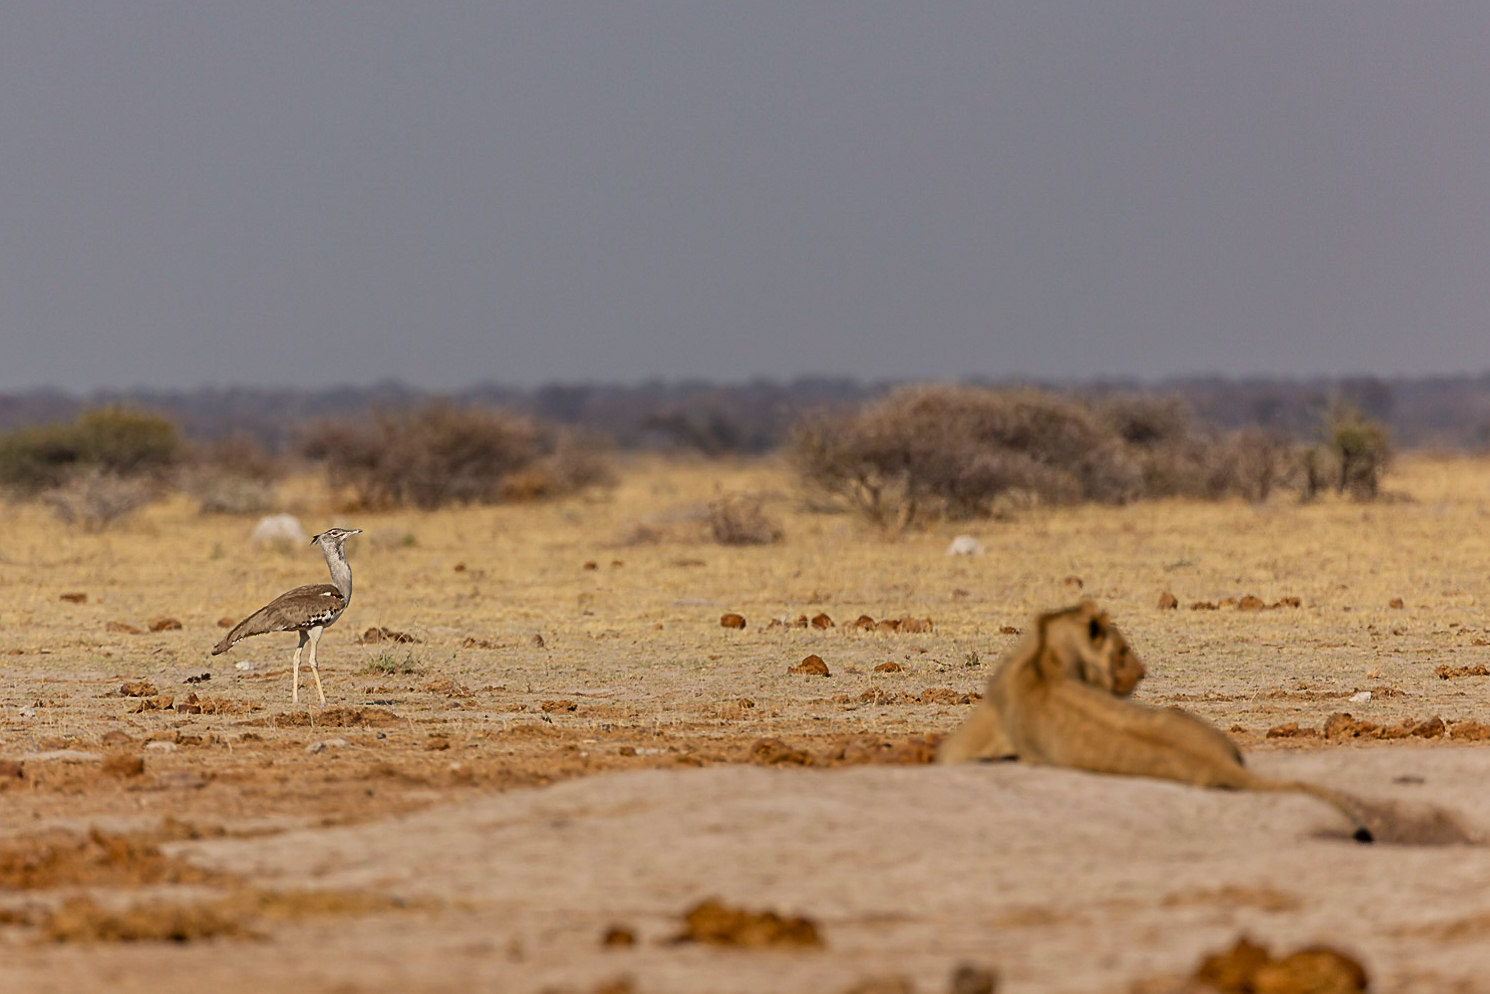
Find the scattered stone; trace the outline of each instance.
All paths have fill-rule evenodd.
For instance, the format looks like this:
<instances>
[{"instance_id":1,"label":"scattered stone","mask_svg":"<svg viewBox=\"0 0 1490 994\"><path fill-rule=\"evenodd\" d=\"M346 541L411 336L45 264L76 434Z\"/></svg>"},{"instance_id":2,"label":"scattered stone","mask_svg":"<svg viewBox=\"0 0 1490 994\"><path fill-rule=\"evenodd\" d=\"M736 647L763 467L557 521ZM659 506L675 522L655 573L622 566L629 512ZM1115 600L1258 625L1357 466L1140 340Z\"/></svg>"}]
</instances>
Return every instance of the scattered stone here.
<instances>
[{"instance_id":1,"label":"scattered stone","mask_svg":"<svg viewBox=\"0 0 1490 994\"><path fill-rule=\"evenodd\" d=\"M140 698L138 704L128 713L141 713L149 711L173 709L174 697L170 695L156 695L154 696Z\"/></svg>"},{"instance_id":2,"label":"scattered stone","mask_svg":"<svg viewBox=\"0 0 1490 994\"><path fill-rule=\"evenodd\" d=\"M183 682L187 684L200 684L211 680L211 672L204 672L200 674L187 676Z\"/></svg>"},{"instance_id":3,"label":"scattered stone","mask_svg":"<svg viewBox=\"0 0 1490 994\"><path fill-rule=\"evenodd\" d=\"M819 613L811 618L810 622L812 627L820 629L825 629L834 627L834 623L830 617L825 613Z\"/></svg>"},{"instance_id":4,"label":"scattered stone","mask_svg":"<svg viewBox=\"0 0 1490 994\"><path fill-rule=\"evenodd\" d=\"M1206 956L1195 972L1194 979L1223 994L1245 994L1249 992L1266 992L1270 994L1357 994L1368 989L1367 973L1356 960L1327 946L1318 945L1305 948L1280 959L1274 959L1268 949L1243 937L1231 950Z\"/></svg>"},{"instance_id":5,"label":"scattered stone","mask_svg":"<svg viewBox=\"0 0 1490 994\"><path fill-rule=\"evenodd\" d=\"M1080 577L1073 575L1068 575L1062 580L1062 585L1070 589L1081 590L1084 586L1084 582Z\"/></svg>"},{"instance_id":6,"label":"scattered stone","mask_svg":"<svg viewBox=\"0 0 1490 994\"><path fill-rule=\"evenodd\" d=\"M602 947L630 947L635 946L637 942L635 934L631 928L620 925L612 925L604 932L601 942Z\"/></svg>"},{"instance_id":7,"label":"scattered stone","mask_svg":"<svg viewBox=\"0 0 1490 994\"><path fill-rule=\"evenodd\" d=\"M308 544L309 538L298 519L292 515L285 513L264 516L255 525L250 536L251 543L258 545L274 545L295 546Z\"/></svg>"},{"instance_id":8,"label":"scattered stone","mask_svg":"<svg viewBox=\"0 0 1490 994\"><path fill-rule=\"evenodd\" d=\"M1199 611L1203 610L1212 611L1219 609L1219 605L1214 602L1208 601L1196 601L1189 604L1189 609L1193 611Z\"/></svg>"},{"instance_id":9,"label":"scattered stone","mask_svg":"<svg viewBox=\"0 0 1490 994\"><path fill-rule=\"evenodd\" d=\"M77 604L83 604L87 602L89 596L84 592L68 592L60 595L59 600Z\"/></svg>"},{"instance_id":10,"label":"scattered stone","mask_svg":"<svg viewBox=\"0 0 1490 994\"><path fill-rule=\"evenodd\" d=\"M1241 598L1237 605L1237 609L1243 611L1262 611L1268 606L1259 596L1248 594Z\"/></svg>"},{"instance_id":11,"label":"scattered stone","mask_svg":"<svg viewBox=\"0 0 1490 994\"><path fill-rule=\"evenodd\" d=\"M735 613L724 613L720 619L720 625L725 628L734 629L744 629L747 624L746 620L742 615Z\"/></svg>"},{"instance_id":12,"label":"scattered stone","mask_svg":"<svg viewBox=\"0 0 1490 994\"><path fill-rule=\"evenodd\" d=\"M1392 598L1389 602L1389 608L1401 610L1405 608L1405 601L1399 597L1397 598Z\"/></svg>"},{"instance_id":13,"label":"scattered stone","mask_svg":"<svg viewBox=\"0 0 1490 994\"><path fill-rule=\"evenodd\" d=\"M1173 610L1178 608L1179 601L1172 592L1165 591L1160 594L1157 604L1158 609L1163 610Z\"/></svg>"},{"instance_id":14,"label":"scattered stone","mask_svg":"<svg viewBox=\"0 0 1490 994\"><path fill-rule=\"evenodd\" d=\"M586 571L594 571L598 569L598 563L595 561L585 561L582 568Z\"/></svg>"},{"instance_id":15,"label":"scattered stone","mask_svg":"<svg viewBox=\"0 0 1490 994\"><path fill-rule=\"evenodd\" d=\"M1293 608L1302 608L1302 602L1300 598L1296 596L1288 596L1282 598L1271 606L1276 609L1284 607Z\"/></svg>"},{"instance_id":16,"label":"scattered stone","mask_svg":"<svg viewBox=\"0 0 1490 994\"><path fill-rule=\"evenodd\" d=\"M1372 693L1368 690L1359 692L1352 695L1347 700L1352 703L1363 703L1371 701L1372 697Z\"/></svg>"},{"instance_id":17,"label":"scattered stone","mask_svg":"<svg viewBox=\"0 0 1490 994\"><path fill-rule=\"evenodd\" d=\"M1354 719L1350 713L1337 713L1332 715L1324 722L1323 733L1327 739L1344 738L1375 737L1379 732L1379 726L1373 723Z\"/></svg>"},{"instance_id":18,"label":"scattered stone","mask_svg":"<svg viewBox=\"0 0 1490 994\"><path fill-rule=\"evenodd\" d=\"M127 744L132 741L130 735L119 729L113 729L103 735L100 741L105 746L114 746Z\"/></svg>"},{"instance_id":19,"label":"scattered stone","mask_svg":"<svg viewBox=\"0 0 1490 994\"><path fill-rule=\"evenodd\" d=\"M812 756L805 751L788 745L778 738L768 737L757 740L752 746L750 756L751 762L762 765L791 765L810 766L814 764Z\"/></svg>"},{"instance_id":20,"label":"scattered stone","mask_svg":"<svg viewBox=\"0 0 1490 994\"><path fill-rule=\"evenodd\" d=\"M854 622L854 626L859 629L873 631L876 625L875 619L868 615L862 615Z\"/></svg>"},{"instance_id":21,"label":"scattered stone","mask_svg":"<svg viewBox=\"0 0 1490 994\"><path fill-rule=\"evenodd\" d=\"M142 679L134 681L128 681L121 685L119 692L120 696L129 697L152 697L158 693L156 687L147 680Z\"/></svg>"},{"instance_id":22,"label":"scattered stone","mask_svg":"<svg viewBox=\"0 0 1490 994\"><path fill-rule=\"evenodd\" d=\"M954 537L948 547L945 554L949 556L978 555L982 554L984 550L980 542L972 536L963 534Z\"/></svg>"},{"instance_id":23,"label":"scattered stone","mask_svg":"<svg viewBox=\"0 0 1490 994\"><path fill-rule=\"evenodd\" d=\"M537 634L535 633L532 638L531 641L532 646L536 648L545 648L546 644L544 639L541 634Z\"/></svg>"},{"instance_id":24,"label":"scattered stone","mask_svg":"<svg viewBox=\"0 0 1490 994\"><path fill-rule=\"evenodd\" d=\"M541 703L541 710L546 713L565 712L573 712L577 710L577 703L568 699L551 699L545 700Z\"/></svg>"},{"instance_id":25,"label":"scattered stone","mask_svg":"<svg viewBox=\"0 0 1490 994\"><path fill-rule=\"evenodd\" d=\"M956 967L950 979L949 994L994 994L998 984L998 975L995 971L964 962Z\"/></svg>"},{"instance_id":26,"label":"scattered stone","mask_svg":"<svg viewBox=\"0 0 1490 994\"><path fill-rule=\"evenodd\" d=\"M1451 730L1451 736L1454 741L1490 741L1490 724L1470 720L1455 723Z\"/></svg>"},{"instance_id":27,"label":"scattered stone","mask_svg":"<svg viewBox=\"0 0 1490 994\"><path fill-rule=\"evenodd\" d=\"M1222 608L1231 607L1235 607L1239 604L1237 598L1229 597L1220 601L1218 607Z\"/></svg>"},{"instance_id":28,"label":"scattered stone","mask_svg":"<svg viewBox=\"0 0 1490 994\"><path fill-rule=\"evenodd\" d=\"M453 567L453 571L458 573L460 572L464 572L468 569L464 562L457 562Z\"/></svg>"},{"instance_id":29,"label":"scattered stone","mask_svg":"<svg viewBox=\"0 0 1490 994\"><path fill-rule=\"evenodd\" d=\"M436 734L432 734L423 747L425 751L441 751L448 750L451 744L448 738L444 736Z\"/></svg>"},{"instance_id":30,"label":"scattered stone","mask_svg":"<svg viewBox=\"0 0 1490 994\"><path fill-rule=\"evenodd\" d=\"M468 687L449 678L441 677L427 682L419 687L420 691L443 694L449 697L469 697L473 695Z\"/></svg>"},{"instance_id":31,"label":"scattered stone","mask_svg":"<svg viewBox=\"0 0 1490 994\"><path fill-rule=\"evenodd\" d=\"M930 633L933 629L932 619L928 618L917 618L908 617L900 619L898 631L904 633Z\"/></svg>"},{"instance_id":32,"label":"scattered stone","mask_svg":"<svg viewBox=\"0 0 1490 994\"><path fill-rule=\"evenodd\" d=\"M0 760L0 781L19 779L24 778L24 768L21 762L13 760Z\"/></svg>"},{"instance_id":33,"label":"scattered stone","mask_svg":"<svg viewBox=\"0 0 1490 994\"><path fill-rule=\"evenodd\" d=\"M1320 731L1314 728L1302 727L1296 722L1290 722L1269 729L1266 734L1266 738L1293 738L1297 737L1308 738L1316 738L1320 736Z\"/></svg>"},{"instance_id":34,"label":"scattered stone","mask_svg":"<svg viewBox=\"0 0 1490 994\"><path fill-rule=\"evenodd\" d=\"M103 771L105 776L117 776L122 779L145 775L145 757L130 753L113 753L103 758Z\"/></svg>"},{"instance_id":35,"label":"scattered stone","mask_svg":"<svg viewBox=\"0 0 1490 994\"><path fill-rule=\"evenodd\" d=\"M233 627L236 623L235 619L225 616L219 618L216 624L219 628L229 629Z\"/></svg>"},{"instance_id":36,"label":"scattered stone","mask_svg":"<svg viewBox=\"0 0 1490 994\"><path fill-rule=\"evenodd\" d=\"M1022 630L1014 626L1005 625L1000 628L1000 633L1004 635L1013 636L1022 635Z\"/></svg>"},{"instance_id":37,"label":"scattered stone","mask_svg":"<svg viewBox=\"0 0 1490 994\"><path fill-rule=\"evenodd\" d=\"M828 667L821 657L815 654L810 654L799 663L789 668L788 672L793 674L823 676L828 677L831 673Z\"/></svg>"},{"instance_id":38,"label":"scattered stone","mask_svg":"<svg viewBox=\"0 0 1490 994\"><path fill-rule=\"evenodd\" d=\"M488 640L472 637L468 637L462 642L462 647L466 649L478 649L489 650L496 647L493 643Z\"/></svg>"},{"instance_id":39,"label":"scattered stone","mask_svg":"<svg viewBox=\"0 0 1490 994\"><path fill-rule=\"evenodd\" d=\"M843 741L831 757L833 762L848 765L923 765L932 763L935 758L936 749L943 736L911 736L901 743L865 736L856 737Z\"/></svg>"},{"instance_id":40,"label":"scattered stone","mask_svg":"<svg viewBox=\"0 0 1490 994\"><path fill-rule=\"evenodd\" d=\"M252 661L244 660L235 663L235 669L242 672L253 672L257 665Z\"/></svg>"},{"instance_id":41,"label":"scattered stone","mask_svg":"<svg viewBox=\"0 0 1490 994\"><path fill-rule=\"evenodd\" d=\"M348 747L349 743L346 739L340 737L318 741L310 744L306 746L306 752L313 754L318 754L327 749L336 749Z\"/></svg>"},{"instance_id":42,"label":"scattered stone","mask_svg":"<svg viewBox=\"0 0 1490 994\"><path fill-rule=\"evenodd\" d=\"M896 633L900 630L901 622L899 619L883 619L877 623L876 630L882 633L891 634Z\"/></svg>"},{"instance_id":43,"label":"scattered stone","mask_svg":"<svg viewBox=\"0 0 1490 994\"><path fill-rule=\"evenodd\" d=\"M171 741L154 741L147 743L144 747L146 751L154 752L169 753L176 751L177 745Z\"/></svg>"},{"instance_id":44,"label":"scattered stone","mask_svg":"<svg viewBox=\"0 0 1490 994\"><path fill-rule=\"evenodd\" d=\"M357 644L376 644L383 643L406 644L416 644L421 641L410 634L385 627L375 627L366 630L357 640Z\"/></svg>"},{"instance_id":45,"label":"scattered stone","mask_svg":"<svg viewBox=\"0 0 1490 994\"><path fill-rule=\"evenodd\" d=\"M137 635L143 633L141 629L122 621L113 620L106 623L106 632L115 633Z\"/></svg>"},{"instance_id":46,"label":"scattered stone","mask_svg":"<svg viewBox=\"0 0 1490 994\"><path fill-rule=\"evenodd\" d=\"M752 709L757 706L755 702L748 698L741 698L736 702L737 706L743 709Z\"/></svg>"},{"instance_id":47,"label":"scattered stone","mask_svg":"<svg viewBox=\"0 0 1490 994\"><path fill-rule=\"evenodd\" d=\"M1453 667L1446 665L1441 665L1436 668L1435 672L1438 677L1445 680L1459 677L1478 676L1490 676L1490 668L1483 664L1476 664L1471 666Z\"/></svg>"},{"instance_id":48,"label":"scattered stone","mask_svg":"<svg viewBox=\"0 0 1490 994\"><path fill-rule=\"evenodd\" d=\"M779 947L822 947L823 943L815 923L806 917L783 917L772 911L758 912L728 907L715 898L699 903L685 914L683 931L672 940L677 943L695 942L752 949Z\"/></svg>"},{"instance_id":49,"label":"scattered stone","mask_svg":"<svg viewBox=\"0 0 1490 994\"><path fill-rule=\"evenodd\" d=\"M893 661L889 661L879 664L874 667L874 672L885 673L896 672L900 672L905 668L900 664Z\"/></svg>"},{"instance_id":50,"label":"scattered stone","mask_svg":"<svg viewBox=\"0 0 1490 994\"><path fill-rule=\"evenodd\" d=\"M172 617L161 616L148 620L147 625L150 632L155 633L167 631L175 631L184 629L181 621Z\"/></svg>"},{"instance_id":51,"label":"scattered stone","mask_svg":"<svg viewBox=\"0 0 1490 994\"><path fill-rule=\"evenodd\" d=\"M1350 713L1338 713L1330 716L1324 724L1323 731L1325 739L1351 739L1358 738L1381 739L1400 739L1409 737L1438 738L1445 735L1446 727L1442 719L1436 716L1422 721L1415 721L1409 718L1394 726L1380 726L1374 723L1355 719Z\"/></svg>"}]
</instances>

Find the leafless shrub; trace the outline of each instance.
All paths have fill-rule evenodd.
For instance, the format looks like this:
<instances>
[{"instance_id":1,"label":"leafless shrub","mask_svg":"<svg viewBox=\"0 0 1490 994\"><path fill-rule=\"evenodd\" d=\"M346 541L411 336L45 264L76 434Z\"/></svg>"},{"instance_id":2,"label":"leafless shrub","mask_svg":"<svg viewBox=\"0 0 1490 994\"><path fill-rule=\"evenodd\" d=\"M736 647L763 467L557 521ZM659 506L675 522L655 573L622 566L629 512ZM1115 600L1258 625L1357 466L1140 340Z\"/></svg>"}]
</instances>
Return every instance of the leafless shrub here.
<instances>
[{"instance_id":1,"label":"leafless shrub","mask_svg":"<svg viewBox=\"0 0 1490 994\"><path fill-rule=\"evenodd\" d=\"M709 504L708 523L714 541L726 545L765 545L779 541L783 534L780 525L765 514L762 499L756 495L740 493L725 494Z\"/></svg>"},{"instance_id":2,"label":"leafless shrub","mask_svg":"<svg viewBox=\"0 0 1490 994\"><path fill-rule=\"evenodd\" d=\"M1224 457L1230 476L1230 487L1252 502L1266 501L1275 489L1288 485L1301 467L1301 458L1294 443L1280 430L1251 427L1236 432L1225 447Z\"/></svg>"},{"instance_id":3,"label":"leafless shrub","mask_svg":"<svg viewBox=\"0 0 1490 994\"><path fill-rule=\"evenodd\" d=\"M325 464L332 486L351 488L360 506L372 508L412 505L429 510L448 505L550 497L600 482L607 472L603 456L582 440L576 441L533 420L499 412L458 408L446 402L435 402L414 413L379 412L366 424L333 421L316 427L306 434L300 449L305 456Z\"/></svg>"},{"instance_id":4,"label":"leafless shrub","mask_svg":"<svg viewBox=\"0 0 1490 994\"><path fill-rule=\"evenodd\" d=\"M816 419L798 428L789 452L802 477L814 490L842 501L882 527L898 531L930 515L962 518L989 514L1000 495L1023 491L1046 503L1067 503L1087 499L1118 504L1142 493L1141 466L1127 453L1120 437L1082 403L1033 390L997 391L959 387L908 387L851 415Z\"/></svg>"},{"instance_id":5,"label":"leafless shrub","mask_svg":"<svg viewBox=\"0 0 1490 994\"><path fill-rule=\"evenodd\" d=\"M1307 496L1327 485L1362 496L1371 495L1389 454L1383 430L1351 409L1340 408L1326 430L1329 446L1301 452L1281 430L1254 428L1228 433L1195 423L1186 404L1176 397L1118 396L1095 405L1049 392L930 386L903 389L854 413L813 419L798 427L789 451L813 505L853 509L886 530L897 531L929 517L1000 516L1022 507L1087 501L1115 504L1135 499L1165 497L1266 499L1281 487L1299 486Z\"/></svg>"},{"instance_id":6,"label":"leafless shrub","mask_svg":"<svg viewBox=\"0 0 1490 994\"><path fill-rule=\"evenodd\" d=\"M56 516L66 524L79 526L88 531L101 531L116 523L150 502L156 494L156 487L147 479L119 476L94 467L74 472L66 481L46 492L42 498L51 508Z\"/></svg>"}]
</instances>

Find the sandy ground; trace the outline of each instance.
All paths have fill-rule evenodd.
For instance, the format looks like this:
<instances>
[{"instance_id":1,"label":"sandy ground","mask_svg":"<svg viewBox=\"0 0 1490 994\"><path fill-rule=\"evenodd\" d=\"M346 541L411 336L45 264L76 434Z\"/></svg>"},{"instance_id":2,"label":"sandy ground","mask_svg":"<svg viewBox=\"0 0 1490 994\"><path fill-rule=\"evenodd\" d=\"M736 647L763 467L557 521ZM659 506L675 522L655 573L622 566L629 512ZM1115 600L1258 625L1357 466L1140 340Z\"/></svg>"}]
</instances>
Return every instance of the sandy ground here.
<instances>
[{"instance_id":1,"label":"sandy ground","mask_svg":"<svg viewBox=\"0 0 1490 994\"><path fill-rule=\"evenodd\" d=\"M1131 507L1045 510L886 540L845 518L799 510L785 475L770 465L636 463L613 494L557 504L417 514L336 513L332 497L301 483L285 499L313 531L335 521L367 529L351 552L358 585L351 610L322 643L329 709L289 705L289 637L262 637L210 659L220 617L241 617L284 588L325 576L315 550L250 548L251 519L197 515L184 500L168 502L105 534L70 533L35 507L7 508L0 535L0 939L6 947L0 978L10 989L260 989L284 979L304 990L590 989L627 975L637 991L843 990L862 978L902 976L937 991L959 961L998 968L1006 991L1113 991L1192 968L1199 955L1249 932L1286 949L1321 940L1353 953L1372 971L1374 990L1490 990L1488 865L1479 844L1354 846L1339 839L1331 812L1304 798L1238 796L1017 766L945 769L913 764L968 712L967 702L1033 612L1089 594L1108 606L1150 668L1138 699L1185 706L1231 730L1263 771L1318 780L1393 807L1409 827L1438 809L1468 838L1490 833L1489 745L1472 745L1474 722L1490 721L1486 618L1490 461L1411 459L1391 480L1399 499L1370 506L1165 502ZM743 951L668 944L689 905L706 897L814 918L826 944L818 951ZM184 943L88 941L109 928L67 932L59 909L83 895L105 910L217 907L215 924ZM787 534L778 546L728 549L709 542L699 508L722 489L764 492ZM1287 722L1311 732L1341 711L1383 727L1442 718L1444 734L1386 741L1265 736ZM881 634L851 627L857 616L932 618L931 633ZM1187 607L1250 595L1302 604L1257 612ZM286 910L262 897L306 888L340 896ZM411 634L414 644L356 644L374 625ZM639 935L633 948L602 949L599 936L618 923ZM959 531L984 543L980 557L942 555ZM809 652L827 661L829 678L787 674ZM767 627L824 611L833 628ZM177 618L181 630L113 632ZM725 610L749 619L742 632L719 627ZM147 697L120 696L122 683L151 682ZM1180 610L1158 609L1162 591L1178 596Z\"/></svg>"}]
</instances>

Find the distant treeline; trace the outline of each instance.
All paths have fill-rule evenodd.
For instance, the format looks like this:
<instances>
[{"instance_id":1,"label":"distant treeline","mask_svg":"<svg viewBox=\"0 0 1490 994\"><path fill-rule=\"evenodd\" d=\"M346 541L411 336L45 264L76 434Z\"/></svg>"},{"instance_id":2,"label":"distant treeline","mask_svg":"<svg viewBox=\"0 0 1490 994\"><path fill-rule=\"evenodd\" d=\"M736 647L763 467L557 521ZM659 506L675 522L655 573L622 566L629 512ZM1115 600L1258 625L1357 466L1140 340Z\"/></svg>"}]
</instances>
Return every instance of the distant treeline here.
<instances>
[{"instance_id":1,"label":"distant treeline","mask_svg":"<svg viewBox=\"0 0 1490 994\"><path fill-rule=\"evenodd\" d=\"M865 383L847 378L803 378L782 382L761 379L737 384L650 381L634 385L556 383L532 389L482 384L445 397L458 406L499 407L549 422L604 433L625 449L692 449L712 455L767 452L786 441L790 428L806 414L846 410L889 393L895 382ZM1490 372L1475 376L1416 378L1265 379L1181 378L1152 382L1104 380L1077 383L1019 381L1019 385L1036 386L1095 401L1127 393L1183 397L1199 422L1227 429L1255 426L1278 429L1302 440L1317 432L1323 414L1336 399L1348 400L1367 416L1388 426L1397 448L1490 449ZM331 419L355 419L373 412L411 411L425 406L435 395L394 381L371 386L304 390L256 388L204 389L191 392L117 391L80 396L47 390L0 396L0 430L74 420L83 410L118 405L156 412L174 421L188 440L211 441L246 434L274 453L291 450L309 426ZM984 385L1016 385L1014 381L984 381Z\"/></svg>"}]
</instances>

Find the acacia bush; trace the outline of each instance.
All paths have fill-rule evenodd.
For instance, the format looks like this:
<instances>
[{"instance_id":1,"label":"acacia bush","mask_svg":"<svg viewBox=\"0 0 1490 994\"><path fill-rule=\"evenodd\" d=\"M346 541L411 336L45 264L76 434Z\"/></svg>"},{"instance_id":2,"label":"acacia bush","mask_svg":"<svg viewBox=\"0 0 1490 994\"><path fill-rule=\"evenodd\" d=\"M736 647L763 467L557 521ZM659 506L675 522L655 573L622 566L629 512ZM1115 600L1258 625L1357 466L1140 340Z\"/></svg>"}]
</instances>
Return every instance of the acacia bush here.
<instances>
[{"instance_id":1,"label":"acacia bush","mask_svg":"<svg viewBox=\"0 0 1490 994\"><path fill-rule=\"evenodd\" d=\"M428 510L454 504L489 504L503 501L551 497L611 481L610 463L596 443L525 418L495 411L463 408L437 401L415 412L377 412L368 422L326 422L305 433L300 448L303 455L324 465L332 486L351 489L359 506L370 508L413 506Z\"/></svg>"},{"instance_id":2,"label":"acacia bush","mask_svg":"<svg viewBox=\"0 0 1490 994\"><path fill-rule=\"evenodd\" d=\"M74 423L41 425L19 429L0 436L0 483L21 495L34 495L63 485L76 473L90 470L120 478L160 478L178 463L183 448L175 425L167 419L131 409L113 407L84 411Z\"/></svg>"},{"instance_id":3,"label":"acacia bush","mask_svg":"<svg viewBox=\"0 0 1490 994\"><path fill-rule=\"evenodd\" d=\"M1182 399L1125 395L1098 402L1032 389L998 390L958 386L907 387L849 414L819 416L799 424L788 447L789 455L815 504L854 509L882 528L898 531L928 517L966 518L996 514L1005 506L1091 502L1114 504L1154 497L1221 498L1234 495L1258 502L1302 479L1306 488L1320 473L1311 456L1278 430L1254 428L1228 433L1197 424ZM1335 456L1340 487L1360 496L1374 495L1373 483L1384 464L1379 425L1339 418L1331 435L1333 451L1351 453L1348 472L1342 455Z\"/></svg>"}]
</instances>

